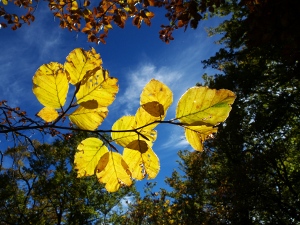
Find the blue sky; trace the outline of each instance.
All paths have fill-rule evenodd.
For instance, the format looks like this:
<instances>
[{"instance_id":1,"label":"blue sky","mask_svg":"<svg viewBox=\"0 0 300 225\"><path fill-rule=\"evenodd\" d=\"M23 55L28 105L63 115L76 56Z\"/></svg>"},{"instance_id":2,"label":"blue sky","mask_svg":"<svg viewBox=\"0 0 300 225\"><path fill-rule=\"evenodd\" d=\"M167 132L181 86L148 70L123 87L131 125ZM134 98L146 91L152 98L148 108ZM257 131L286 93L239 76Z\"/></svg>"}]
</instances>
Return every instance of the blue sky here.
<instances>
[{"instance_id":1,"label":"blue sky","mask_svg":"<svg viewBox=\"0 0 300 225\"><path fill-rule=\"evenodd\" d=\"M141 30L134 27L129 19L126 24L125 29L121 29L114 25L114 29L109 32L106 45L89 43L84 33L76 33L61 29L44 2L40 2L39 7L35 13L36 21L29 26L25 25L20 29L13 31L9 28L0 30L0 74L1 78L0 87L0 100L5 99L12 106L19 106L33 117L43 107L35 98L32 92L32 77L39 66L45 63L54 62L64 63L66 56L75 48L80 47L88 50L93 46L103 59L103 67L109 71L111 76L118 78L119 82L119 92L114 103L109 108L109 115L99 129L110 129L114 122L123 115L134 115L139 105L139 97L144 85L154 78L159 80L166 84L174 92L174 102L168 111L166 120L174 118L176 105L181 95L189 88L201 81L201 77L204 73L213 74L218 72L210 69L204 70L201 61L212 55L221 47L213 43L217 38L209 38L203 27L215 26L219 23L220 19L214 19L200 23L197 30L187 29L186 33L182 29L174 32L175 40L168 45L159 40L158 33L161 24L168 24L167 20L163 17L164 12L157 12L150 27L143 24ZM185 140L182 128L171 125L162 124L157 127L158 137L153 147L161 162L161 171L154 181L158 181L158 187L162 187L164 178L170 175L177 166L176 160L178 160L177 151L187 149L192 150ZM1 150L10 144L1 137ZM142 187L145 182L138 182L138 187Z\"/></svg>"}]
</instances>

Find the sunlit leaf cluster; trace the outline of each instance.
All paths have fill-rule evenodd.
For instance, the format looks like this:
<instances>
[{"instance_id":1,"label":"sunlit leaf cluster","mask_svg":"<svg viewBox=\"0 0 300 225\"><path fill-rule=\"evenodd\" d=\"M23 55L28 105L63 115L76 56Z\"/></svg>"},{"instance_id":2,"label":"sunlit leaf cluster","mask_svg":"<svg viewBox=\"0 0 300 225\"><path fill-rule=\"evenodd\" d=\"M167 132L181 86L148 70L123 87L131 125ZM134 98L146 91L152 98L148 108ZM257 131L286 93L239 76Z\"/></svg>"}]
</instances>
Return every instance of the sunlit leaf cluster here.
<instances>
[{"instance_id":1,"label":"sunlit leaf cluster","mask_svg":"<svg viewBox=\"0 0 300 225\"><path fill-rule=\"evenodd\" d=\"M44 107L37 115L47 122L55 122L68 115L72 123L78 127L85 130L95 130L102 122L107 115L108 111L107 107L114 101L116 93L118 92L117 79L110 77L107 71L102 68L102 61L99 54L93 49L89 51L85 51L80 48L76 48L68 56L64 65L54 62L42 65L36 72L33 78L33 92L39 101ZM69 85L75 85L75 91L69 104L64 108L67 98ZM69 113L71 109L75 109L73 112Z\"/></svg>"},{"instance_id":2,"label":"sunlit leaf cluster","mask_svg":"<svg viewBox=\"0 0 300 225\"><path fill-rule=\"evenodd\" d=\"M140 106L134 115L127 115L120 118L113 124L111 130L105 131L97 129L106 117L108 112L108 106L113 102L118 91L117 79L108 76L108 72L102 68L102 60L99 54L93 49L86 51L77 47L67 57L64 65L54 62L42 65L33 76L33 92L44 107L37 115L44 120L48 127L63 129L54 125L68 117L74 126L82 130L91 131L99 134L102 138L91 137L84 140L78 145L78 151L75 155L75 166L78 172L78 177L96 175L99 181L106 184L106 189L111 192L115 192L122 186L130 186L133 180L152 179L156 177L160 169L159 159L153 149L153 144L157 137L156 126L161 123L177 125L184 128L186 139L195 150L203 151L203 142L211 137L217 130L216 125L226 120L228 116L235 98L234 93L228 90L217 90L204 87L194 87L187 90L180 99L177 105L175 119L164 121L167 112L173 101L173 93L166 85L157 80L153 79L144 87L140 96ZM101 136L101 132L111 132L111 140ZM69 85L74 85L74 93L68 97ZM117 149L116 144L123 147L122 155Z\"/></svg>"}]
</instances>

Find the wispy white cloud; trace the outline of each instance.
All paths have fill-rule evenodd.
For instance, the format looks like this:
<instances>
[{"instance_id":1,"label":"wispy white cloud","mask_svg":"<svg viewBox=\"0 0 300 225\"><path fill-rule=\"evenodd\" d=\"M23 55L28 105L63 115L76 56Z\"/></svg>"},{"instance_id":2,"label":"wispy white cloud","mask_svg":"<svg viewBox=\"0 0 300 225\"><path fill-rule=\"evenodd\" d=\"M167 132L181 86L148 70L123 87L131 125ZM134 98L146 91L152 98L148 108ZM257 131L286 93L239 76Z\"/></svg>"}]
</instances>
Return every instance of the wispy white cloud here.
<instances>
[{"instance_id":1,"label":"wispy white cloud","mask_svg":"<svg viewBox=\"0 0 300 225\"><path fill-rule=\"evenodd\" d=\"M52 17L47 6L41 2L41 6L37 12L36 16L37 18L31 25L22 30L23 35L22 36L22 40L24 43L24 45L29 47L33 50L35 55L38 56L38 60L43 63L47 63L55 59L65 58L65 56L61 53L65 51L63 47L66 43L66 38L70 37L64 30L60 29L58 21L55 22L54 17Z\"/></svg>"},{"instance_id":2,"label":"wispy white cloud","mask_svg":"<svg viewBox=\"0 0 300 225\"><path fill-rule=\"evenodd\" d=\"M158 137L159 145L159 150L161 151L168 152L168 149L174 150L181 150L186 149L190 147L189 143L187 142L184 134L184 130L183 128L176 125L168 124L164 126L158 129L160 129L158 132L159 136L161 134L163 135L162 139L161 137Z\"/></svg>"},{"instance_id":3,"label":"wispy white cloud","mask_svg":"<svg viewBox=\"0 0 300 225\"><path fill-rule=\"evenodd\" d=\"M190 146L186 139L184 135L180 135L174 134L172 136L168 138L167 142L166 142L160 147L163 149L171 148L174 149L185 149ZM177 141L174 141L175 140Z\"/></svg>"},{"instance_id":4,"label":"wispy white cloud","mask_svg":"<svg viewBox=\"0 0 300 225\"><path fill-rule=\"evenodd\" d=\"M147 63L137 68L133 71L128 72L127 78L126 80L127 84L127 88L118 96L117 101L117 105L122 108L123 114L134 114L139 106L140 95L142 91L144 86L152 79L156 79L162 82L168 86L172 86L172 82L175 82L181 78L181 74L175 70L171 70L166 67L162 67L158 68L154 65L150 63Z\"/></svg>"},{"instance_id":5,"label":"wispy white cloud","mask_svg":"<svg viewBox=\"0 0 300 225\"><path fill-rule=\"evenodd\" d=\"M14 51L12 48L12 55L0 55L0 69L1 73L0 74L1 78L0 87L0 94L1 92L0 100L7 100L10 106L19 106L24 100L24 92L27 96L28 90L32 89L31 88L31 79L27 76L31 69L30 65L25 61L27 60L21 61L15 60L14 57L16 56Z\"/></svg>"}]
</instances>

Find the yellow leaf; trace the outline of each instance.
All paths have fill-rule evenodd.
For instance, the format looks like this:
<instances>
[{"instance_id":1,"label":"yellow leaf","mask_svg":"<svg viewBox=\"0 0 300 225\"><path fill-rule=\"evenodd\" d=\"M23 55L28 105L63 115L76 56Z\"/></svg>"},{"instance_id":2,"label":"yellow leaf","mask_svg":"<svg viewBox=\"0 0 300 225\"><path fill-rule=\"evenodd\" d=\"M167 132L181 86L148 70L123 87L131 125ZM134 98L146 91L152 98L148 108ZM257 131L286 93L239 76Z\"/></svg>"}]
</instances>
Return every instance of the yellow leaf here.
<instances>
[{"instance_id":1,"label":"yellow leaf","mask_svg":"<svg viewBox=\"0 0 300 225\"><path fill-rule=\"evenodd\" d=\"M139 132L146 136L147 136L147 138L153 142L156 140L156 133L153 129L160 123L156 123L155 121L160 121L160 119L156 117L154 117L150 114L142 107L140 107L137 111L135 116L136 124L136 128L142 127L143 128L139 129Z\"/></svg>"},{"instance_id":2,"label":"yellow leaf","mask_svg":"<svg viewBox=\"0 0 300 225\"><path fill-rule=\"evenodd\" d=\"M71 11L79 9L78 8L78 4L76 0L72 0L71 3L70 11L71 9Z\"/></svg>"},{"instance_id":3,"label":"yellow leaf","mask_svg":"<svg viewBox=\"0 0 300 225\"><path fill-rule=\"evenodd\" d=\"M72 120L70 121L80 128L86 130L94 130L103 122L104 118L106 118L108 111L109 110L105 107L98 108L94 109L87 109L81 106L79 106L73 113L69 115L69 119Z\"/></svg>"},{"instance_id":4,"label":"yellow leaf","mask_svg":"<svg viewBox=\"0 0 300 225\"><path fill-rule=\"evenodd\" d=\"M135 140L126 145L126 147L131 149L140 151L141 152L146 152L148 148L148 145L146 141L142 140Z\"/></svg>"},{"instance_id":5,"label":"yellow leaf","mask_svg":"<svg viewBox=\"0 0 300 225\"><path fill-rule=\"evenodd\" d=\"M74 160L75 168L77 171L78 177L89 176L95 174L95 170L97 166L99 161L104 154L108 152L107 148L100 139L96 138L87 138L80 143L77 148L79 152L76 152Z\"/></svg>"},{"instance_id":6,"label":"yellow leaf","mask_svg":"<svg viewBox=\"0 0 300 225\"><path fill-rule=\"evenodd\" d=\"M129 186L132 184L131 175L128 166L119 153L111 152L106 152L101 158L97 166L96 171L96 175L100 183L106 183L105 187L107 191L112 192L116 192L122 185Z\"/></svg>"},{"instance_id":7,"label":"yellow leaf","mask_svg":"<svg viewBox=\"0 0 300 225\"><path fill-rule=\"evenodd\" d=\"M154 17L154 13L152 12L146 12L146 16L150 19Z\"/></svg>"},{"instance_id":8,"label":"yellow leaf","mask_svg":"<svg viewBox=\"0 0 300 225\"><path fill-rule=\"evenodd\" d=\"M49 107L44 107L37 115L45 121L47 122L51 122L55 120L59 115L57 111L53 108Z\"/></svg>"},{"instance_id":9,"label":"yellow leaf","mask_svg":"<svg viewBox=\"0 0 300 225\"><path fill-rule=\"evenodd\" d=\"M154 117L158 117L162 119L165 117L167 109L169 108L173 101L173 94L171 90L164 84L157 80L153 79L144 87L144 88L140 97L140 103L143 108L150 114Z\"/></svg>"},{"instance_id":10,"label":"yellow leaf","mask_svg":"<svg viewBox=\"0 0 300 225\"><path fill-rule=\"evenodd\" d=\"M3 4L6 5L8 4L8 0L2 0Z\"/></svg>"},{"instance_id":11,"label":"yellow leaf","mask_svg":"<svg viewBox=\"0 0 300 225\"><path fill-rule=\"evenodd\" d=\"M137 133L135 132L129 131L127 132L112 132L111 135L113 140L118 144L124 147L125 147L131 142L138 139ZM112 127L112 130L117 131L127 130L131 130L135 129L135 117L133 116L123 116L114 123Z\"/></svg>"},{"instance_id":12,"label":"yellow leaf","mask_svg":"<svg viewBox=\"0 0 300 225\"><path fill-rule=\"evenodd\" d=\"M217 128L216 127L201 125L203 126L186 126L185 129L185 134L186 138L189 143L193 148L195 150L199 151L203 151L203 142L209 138L210 138L212 134L217 132Z\"/></svg>"},{"instance_id":13,"label":"yellow leaf","mask_svg":"<svg viewBox=\"0 0 300 225\"><path fill-rule=\"evenodd\" d=\"M41 104L45 106L57 109L62 107L65 103L68 91L69 84L66 76L63 70L63 67L60 63L52 62L48 64L43 64L36 72L33 77L33 92Z\"/></svg>"},{"instance_id":14,"label":"yellow leaf","mask_svg":"<svg viewBox=\"0 0 300 225\"><path fill-rule=\"evenodd\" d=\"M109 77L108 72L102 69L94 70L82 81L79 90L76 95L77 103L80 104L86 108L90 108L90 109L109 106L113 102L115 98L116 93L118 92L117 79Z\"/></svg>"},{"instance_id":15,"label":"yellow leaf","mask_svg":"<svg viewBox=\"0 0 300 225\"><path fill-rule=\"evenodd\" d=\"M176 113L176 118L182 123L193 125L216 125L221 122L225 121L229 114L232 105L236 97L234 93L228 90L222 89L220 90L210 89L207 87L193 87L188 90L181 98L178 103Z\"/></svg>"},{"instance_id":16,"label":"yellow leaf","mask_svg":"<svg viewBox=\"0 0 300 225\"><path fill-rule=\"evenodd\" d=\"M131 172L133 178L138 180L142 180L146 175L148 175L147 179L154 179L157 175L160 169L160 165L159 160L157 156L152 149L153 148L148 148L147 150L142 152L140 151L127 148L125 148L123 153L123 157L124 159L127 163Z\"/></svg>"},{"instance_id":17,"label":"yellow leaf","mask_svg":"<svg viewBox=\"0 0 300 225\"><path fill-rule=\"evenodd\" d=\"M74 85L81 81L84 77L86 75L88 75L88 72L93 70L97 70L101 68L102 62L100 55L96 53L96 52L93 47L90 51L86 51L80 48L77 48L70 52L70 53L67 57L64 66L66 72L70 83Z\"/></svg>"},{"instance_id":18,"label":"yellow leaf","mask_svg":"<svg viewBox=\"0 0 300 225\"><path fill-rule=\"evenodd\" d=\"M142 108L148 113L154 117L159 117L165 115L165 111L163 107L164 106L159 103L160 102L152 101L154 102L149 102L142 105Z\"/></svg>"},{"instance_id":19,"label":"yellow leaf","mask_svg":"<svg viewBox=\"0 0 300 225\"><path fill-rule=\"evenodd\" d=\"M142 152L145 148L148 149L144 146L152 146L152 142L156 139L156 131L152 130L143 129L139 129L135 132L136 131L129 131L137 128L137 123L134 116L123 116L115 122L112 128L112 130L117 131L127 131L125 132L112 132L112 139L118 144L124 147L131 148L139 148Z\"/></svg>"},{"instance_id":20,"label":"yellow leaf","mask_svg":"<svg viewBox=\"0 0 300 225\"><path fill-rule=\"evenodd\" d=\"M109 29L113 29L112 25L110 23L104 26L104 30L106 33Z\"/></svg>"}]
</instances>

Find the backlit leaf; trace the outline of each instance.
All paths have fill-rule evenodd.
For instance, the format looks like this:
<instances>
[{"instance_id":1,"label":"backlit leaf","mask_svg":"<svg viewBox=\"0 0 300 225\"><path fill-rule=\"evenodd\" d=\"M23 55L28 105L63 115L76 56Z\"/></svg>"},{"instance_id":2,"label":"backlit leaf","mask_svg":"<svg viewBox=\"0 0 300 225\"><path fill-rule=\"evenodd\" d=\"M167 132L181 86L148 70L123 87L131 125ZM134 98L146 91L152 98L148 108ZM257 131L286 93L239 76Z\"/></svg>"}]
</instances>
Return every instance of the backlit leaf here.
<instances>
[{"instance_id":1,"label":"backlit leaf","mask_svg":"<svg viewBox=\"0 0 300 225\"><path fill-rule=\"evenodd\" d=\"M68 91L69 84L66 76L63 70L63 67L60 63L52 62L48 64L43 64L36 72L33 77L33 92L41 104L45 106L57 109L61 108L65 103Z\"/></svg>"},{"instance_id":2,"label":"backlit leaf","mask_svg":"<svg viewBox=\"0 0 300 225\"><path fill-rule=\"evenodd\" d=\"M42 110L41 109L37 115L45 121L47 122L51 122L55 120L59 115L57 111L53 108L49 107L44 107Z\"/></svg>"},{"instance_id":3,"label":"backlit leaf","mask_svg":"<svg viewBox=\"0 0 300 225\"><path fill-rule=\"evenodd\" d=\"M157 80L153 79L144 87L144 88L140 97L140 105L150 114L154 117L159 117L164 118L167 110L172 103L173 101L173 94L171 90L164 84Z\"/></svg>"},{"instance_id":4,"label":"backlit leaf","mask_svg":"<svg viewBox=\"0 0 300 225\"><path fill-rule=\"evenodd\" d=\"M153 143L156 139L156 131L152 130L160 123L156 123L155 121L160 121L160 119L156 117L154 117L150 114L142 107L140 107L137 111L135 117L136 123L136 127L142 127L140 130L139 128L139 132L146 136L149 141L150 139Z\"/></svg>"},{"instance_id":5,"label":"backlit leaf","mask_svg":"<svg viewBox=\"0 0 300 225\"><path fill-rule=\"evenodd\" d=\"M102 69L100 69L91 71L89 75L82 80L79 90L76 95L77 103L80 104L86 108L91 108L89 109L95 108L104 107L108 106L114 101L116 93L118 92L117 79L109 76L108 72Z\"/></svg>"},{"instance_id":6,"label":"backlit leaf","mask_svg":"<svg viewBox=\"0 0 300 225\"><path fill-rule=\"evenodd\" d=\"M79 106L73 113L69 115L69 119L72 120L70 121L80 128L86 130L94 130L103 122L104 118L106 118L108 111L107 107L103 107L94 109L87 109L81 106Z\"/></svg>"},{"instance_id":7,"label":"backlit leaf","mask_svg":"<svg viewBox=\"0 0 300 225\"><path fill-rule=\"evenodd\" d=\"M126 147L133 150L137 150L143 153L144 151L145 153L148 149L148 145L146 141L142 140L135 140L133 141L128 144L127 145Z\"/></svg>"},{"instance_id":8,"label":"backlit leaf","mask_svg":"<svg viewBox=\"0 0 300 225\"><path fill-rule=\"evenodd\" d=\"M147 150L143 152L136 150L125 148L123 153L123 157L124 159L127 163L131 172L133 178L138 180L142 180L146 175L148 175L148 179L154 179L157 175L160 169L160 165L159 160L157 156L152 149L153 148L148 148Z\"/></svg>"},{"instance_id":9,"label":"backlit leaf","mask_svg":"<svg viewBox=\"0 0 300 225\"><path fill-rule=\"evenodd\" d=\"M70 53L67 57L64 66L66 72L70 83L74 85L81 81L87 73L88 72L96 69L96 70L100 68L102 64L102 60L100 57L93 48L89 51L86 51L80 48L77 48L70 52Z\"/></svg>"},{"instance_id":10,"label":"backlit leaf","mask_svg":"<svg viewBox=\"0 0 300 225\"><path fill-rule=\"evenodd\" d=\"M156 139L156 131L147 129L139 129L136 131L129 131L138 128L137 123L134 116L123 116L113 124L112 130L117 131L126 131L128 132L112 132L112 139L118 144L124 147L131 148L133 148L133 146L140 146L142 152L145 148L145 144L146 142L147 146L152 146L152 142Z\"/></svg>"},{"instance_id":11,"label":"backlit leaf","mask_svg":"<svg viewBox=\"0 0 300 225\"><path fill-rule=\"evenodd\" d=\"M211 137L212 134L217 132L217 128L216 127L201 125L203 126L186 126L185 129L185 134L186 138L189 143L193 148L195 150L199 151L203 151L203 142Z\"/></svg>"},{"instance_id":12,"label":"backlit leaf","mask_svg":"<svg viewBox=\"0 0 300 225\"><path fill-rule=\"evenodd\" d=\"M132 131L127 131L129 132L112 132L111 135L113 140L118 144L124 147L125 147L131 142L138 139L137 133ZM123 116L114 123L112 127L112 130L117 131L127 130L131 130L135 129L135 117L133 116Z\"/></svg>"},{"instance_id":13,"label":"backlit leaf","mask_svg":"<svg viewBox=\"0 0 300 225\"><path fill-rule=\"evenodd\" d=\"M129 186L132 184L131 175L130 171L128 166L122 157L119 153L111 152L106 152L101 158L97 166L96 171L96 175L100 183L106 183L105 187L107 191L112 192L116 192L121 186L126 185L124 186Z\"/></svg>"},{"instance_id":14,"label":"backlit leaf","mask_svg":"<svg viewBox=\"0 0 300 225\"><path fill-rule=\"evenodd\" d=\"M165 111L163 105L158 102L154 101L153 102L149 102L142 105L142 108L148 113L154 117L159 117L165 114Z\"/></svg>"},{"instance_id":15,"label":"backlit leaf","mask_svg":"<svg viewBox=\"0 0 300 225\"><path fill-rule=\"evenodd\" d=\"M97 166L99 161L104 154L108 152L107 148L100 139L96 138L87 138L80 143L77 148L78 150L75 155L74 161L75 165L75 169L77 170L78 177L89 176L95 174L95 170Z\"/></svg>"},{"instance_id":16,"label":"backlit leaf","mask_svg":"<svg viewBox=\"0 0 300 225\"><path fill-rule=\"evenodd\" d=\"M221 122L225 121L229 114L232 105L236 97L234 93L228 90L222 89L220 90L210 89L207 87L194 87L189 89L181 98L178 103L176 113L176 118L182 123L193 125L216 125Z\"/></svg>"}]
</instances>

